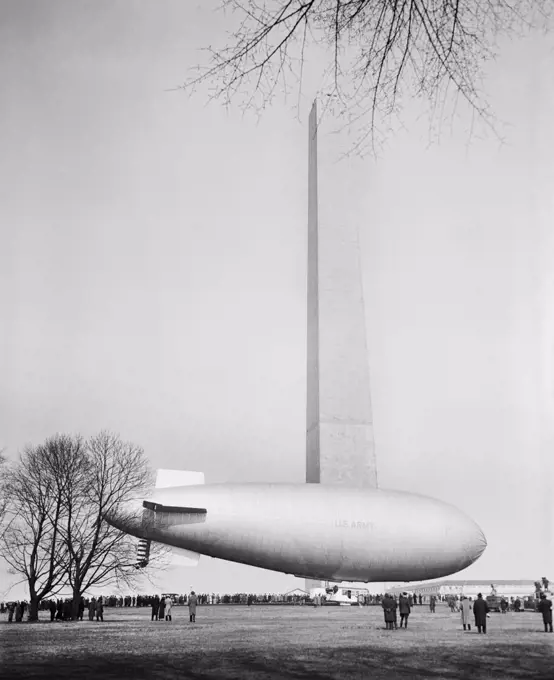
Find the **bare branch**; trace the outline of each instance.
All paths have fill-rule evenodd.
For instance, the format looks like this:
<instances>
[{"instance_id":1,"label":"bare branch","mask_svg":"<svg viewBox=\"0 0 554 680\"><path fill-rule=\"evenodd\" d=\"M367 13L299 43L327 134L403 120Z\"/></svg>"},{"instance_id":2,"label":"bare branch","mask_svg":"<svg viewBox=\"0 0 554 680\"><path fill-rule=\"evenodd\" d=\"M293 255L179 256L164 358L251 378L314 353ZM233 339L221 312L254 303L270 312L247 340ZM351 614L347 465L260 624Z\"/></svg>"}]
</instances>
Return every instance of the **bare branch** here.
<instances>
[{"instance_id":1,"label":"bare branch","mask_svg":"<svg viewBox=\"0 0 554 680\"><path fill-rule=\"evenodd\" d=\"M460 95L477 115L494 131L495 120L480 89L484 74L484 64L498 55L497 37L520 35L541 23L548 25L554 4L551 0L525 0L515 3L498 0L316 0L225 0L223 8L231 11L230 21L234 23L228 44L220 49L208 48L209 63L195 68L195 73L180 87L192 93L202 84L211 84L210 99L222 99L228 106L232 99L239 99L244 107L262 110L270 103L279 83L286 96L291 78L296 79L300 101L304 68L310 47L328 49L329 61L323 72L318 92L335 94L342 105L341 116L345 116L350 126L354 120L367 121L356 145L361 149L365 137L374 142L378 122L398 113L402 102L412 97L428 99L432 111L452 92Z\"/></svg>"}]
</instances>

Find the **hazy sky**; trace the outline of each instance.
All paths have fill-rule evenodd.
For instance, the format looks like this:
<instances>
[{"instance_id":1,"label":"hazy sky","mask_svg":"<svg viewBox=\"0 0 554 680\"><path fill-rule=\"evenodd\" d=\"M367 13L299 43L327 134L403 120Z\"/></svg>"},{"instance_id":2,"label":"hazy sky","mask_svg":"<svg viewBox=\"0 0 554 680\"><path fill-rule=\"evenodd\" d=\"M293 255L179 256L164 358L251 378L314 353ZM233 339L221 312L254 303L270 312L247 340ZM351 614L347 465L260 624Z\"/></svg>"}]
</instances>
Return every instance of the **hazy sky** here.
<instances>
[{"instance_id":1,"label":"hazy sky","mask_svg":"<svg viewBox=\"0 0 554 680\"><path fill-rule=\"evenodd\" d=\"M106 427L143 446L154 466L205 471L207 481L304 481L305 468L307 119L315 84L308 82L298 121L289 103L277 99L261 119L196 98L165 90L181 83L201 56L197 48L225 40L225 16L211 12L215 3L103 1L5 1L0 4L0 223L1 227L0 312L0 442L9 455L58 431L92 434ZM552 41L539 36L506 44L499 60L488 69L488 87L506 139L502 146L478 124L469 140L470 114L462 107L452 130L445 128L439 144L429 146L428 124L415 107L404 110L405 128L390 137L378 160L361 163L367 182L367 212L360 216L376 448L381 486L428 494L455 504L481 524L490 545L482 558L459 576L493 579L549 577L554 560L552 509L553 317L552 313L553 135ZM301 582L293 578L202 557L198 570L171 570L161 585L178 590L283 590Z\"/></svg>"}]
</instances>

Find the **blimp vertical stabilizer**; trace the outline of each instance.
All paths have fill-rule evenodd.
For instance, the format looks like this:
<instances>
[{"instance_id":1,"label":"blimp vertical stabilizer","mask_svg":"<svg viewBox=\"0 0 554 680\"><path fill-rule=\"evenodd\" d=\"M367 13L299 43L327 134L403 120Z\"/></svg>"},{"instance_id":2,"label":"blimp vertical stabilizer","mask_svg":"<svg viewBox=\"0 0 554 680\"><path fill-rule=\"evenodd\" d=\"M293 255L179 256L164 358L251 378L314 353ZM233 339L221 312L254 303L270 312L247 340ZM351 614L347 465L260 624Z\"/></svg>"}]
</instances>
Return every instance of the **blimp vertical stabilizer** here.
<instances>
[{"instance_id":1,"label":"blimp vertical stabilizer","mask_svg":"<svg viewBox=\"0 0 554 680\"><path fill-rule=\"evenodd\" d=\"M157 471L155 488L158 489L203 484L205 483L204 472L180 470L158 469Z\"/></svg>"}]
</instances>

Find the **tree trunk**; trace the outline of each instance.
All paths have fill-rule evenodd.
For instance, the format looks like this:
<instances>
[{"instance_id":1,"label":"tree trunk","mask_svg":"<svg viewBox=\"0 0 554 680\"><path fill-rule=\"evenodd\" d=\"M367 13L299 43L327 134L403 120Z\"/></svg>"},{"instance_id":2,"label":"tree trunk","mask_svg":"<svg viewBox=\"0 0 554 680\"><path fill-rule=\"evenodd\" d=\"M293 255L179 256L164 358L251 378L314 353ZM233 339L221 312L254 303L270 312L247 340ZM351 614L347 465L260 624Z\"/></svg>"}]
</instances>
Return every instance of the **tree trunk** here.
<instances>
[{"instance_id":1,"label":"tree trunk","mask_svg":"<svg viewBox=\"0 0 554 680\"><path fill-rule=\"evenodd\" d=\"M30 593L29 615L28 618L29 621L38 621L38 612L40 601L36 593Z\"/></svg>"},{"instance_id":2,"label":"tree trunk","mask_svg":"<svg viewBox=\"0 0 554 680\"><path fill-rule=\"evenodd\" d=\"M71 619L74 621L78 620L79 616L79 604L81 596L80 588L81 590L81 584L75 584L73 588L73 596L71 608Z\"/></svg>"}]
</instances>

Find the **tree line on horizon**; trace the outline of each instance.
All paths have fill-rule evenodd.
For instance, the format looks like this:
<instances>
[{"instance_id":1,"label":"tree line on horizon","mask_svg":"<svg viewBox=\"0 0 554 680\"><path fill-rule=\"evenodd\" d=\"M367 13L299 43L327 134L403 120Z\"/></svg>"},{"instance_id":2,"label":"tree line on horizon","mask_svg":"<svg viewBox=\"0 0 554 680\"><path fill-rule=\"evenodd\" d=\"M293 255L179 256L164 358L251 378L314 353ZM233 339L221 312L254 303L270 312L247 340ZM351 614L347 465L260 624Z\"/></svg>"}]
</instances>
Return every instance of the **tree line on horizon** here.
<instances>
[{"instance_id":1,"label":"tree line on horizon","mask_svg":"<svg viewBox=\"0 0 554 680\"><path fill-rule=\"evenodd\" d=\"M77 620L79 599L92 587L124 584L132 587L139 576L163 565L164 548L153 547L148 568L138 571L137 539L104 521L105 513L123 510L126 503L146 496L153 486L154 476L142 448L106 430L87 439L78 435L56 434L38 445L28 445L20 453L17 460L10 464L0 451L0 553L7 563L11 573L20 575L29 589L29 621L37 620L41 600L54 598L66 587L72 591L72 619Z\"/></svg>"}]
</instances>

